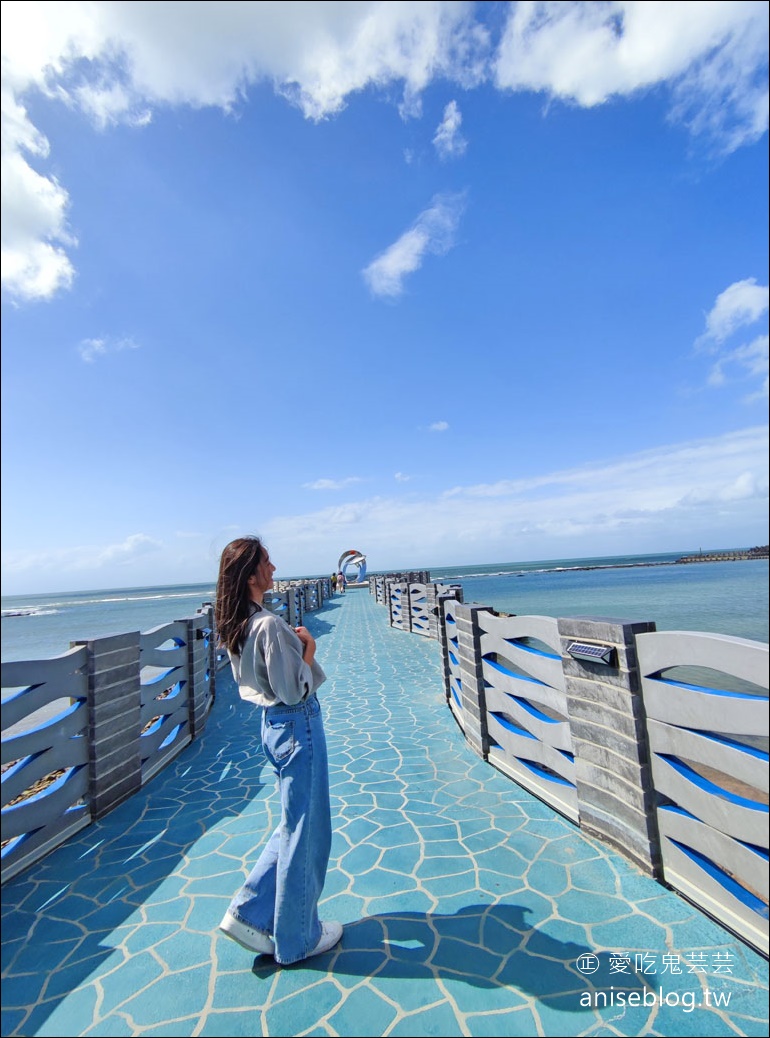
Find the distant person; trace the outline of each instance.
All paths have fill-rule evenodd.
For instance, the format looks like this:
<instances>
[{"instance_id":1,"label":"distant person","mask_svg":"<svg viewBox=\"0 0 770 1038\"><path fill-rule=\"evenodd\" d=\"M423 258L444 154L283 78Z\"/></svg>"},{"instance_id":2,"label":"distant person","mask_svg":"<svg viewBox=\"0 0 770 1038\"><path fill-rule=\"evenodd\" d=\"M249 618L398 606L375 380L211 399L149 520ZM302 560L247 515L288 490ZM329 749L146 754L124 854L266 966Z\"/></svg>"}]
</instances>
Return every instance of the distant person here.
<instances>
[{"instance_id":1,"label":"distant person","mask_svg":"<svg viewBox=\"0 0 770 1038\"><path fill-rule=\"evenodd\" d=\"M331 578L332 593L336 593L337 581L337 573L332 573Z\"/></svg>"},{"instance_id":2,"label":"distant person","mask_svg":"<svg viewBox=\"0 0 770 1038\"><path fill-rule=\"evenodd\" d=\"M345 594L346 588L346 578L343 572L339 571L337 578L337 586L341 593Z\"/></svg>"},{"instance_id":3,"label":"distant person","mask_svg":"<svg viewBox=\"0 0 770 1038\"><path fill-rule=\"evenodd\" d=\"M253 953L273 955L283 965L324 953L339 943L343 930L339 922L320 922L317 904L324 885L331 846L331 820L326 739L316 690L327 678L315 658L316 642L306 627L291 628L283 619L262 607L263 596L272 586L275 568L259 538L247 537L232 541L222 552L216 594L216 624L220 641L226 646L241 697L261 710L262 747L277 776L282 818L241 889L236 893L220 925L221 931Z\"/></svg>"}]
</instances>

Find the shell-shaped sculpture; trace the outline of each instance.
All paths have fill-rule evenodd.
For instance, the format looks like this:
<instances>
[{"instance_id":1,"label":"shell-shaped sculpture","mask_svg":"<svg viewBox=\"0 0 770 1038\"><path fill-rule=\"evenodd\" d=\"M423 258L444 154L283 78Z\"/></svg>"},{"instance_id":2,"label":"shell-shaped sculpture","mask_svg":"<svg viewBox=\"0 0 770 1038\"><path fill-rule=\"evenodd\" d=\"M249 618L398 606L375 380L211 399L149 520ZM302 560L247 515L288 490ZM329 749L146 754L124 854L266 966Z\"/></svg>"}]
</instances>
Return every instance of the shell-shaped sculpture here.
<instances>
[{"instance_id":1,"label":"shell-shaped sculpture","mask_svg":"<svg viewBox=\"0 0 770 1038\"><path fill-rule=\"evenodd\" d=\"M366 556L358 550L352 549L342 553L338 563L338 571L342 572L347 580L348 578L347 569L350 565L356 567L357 573L356 580L359 584L365 580L366 572Z\"/></svg>"}]
</instances>

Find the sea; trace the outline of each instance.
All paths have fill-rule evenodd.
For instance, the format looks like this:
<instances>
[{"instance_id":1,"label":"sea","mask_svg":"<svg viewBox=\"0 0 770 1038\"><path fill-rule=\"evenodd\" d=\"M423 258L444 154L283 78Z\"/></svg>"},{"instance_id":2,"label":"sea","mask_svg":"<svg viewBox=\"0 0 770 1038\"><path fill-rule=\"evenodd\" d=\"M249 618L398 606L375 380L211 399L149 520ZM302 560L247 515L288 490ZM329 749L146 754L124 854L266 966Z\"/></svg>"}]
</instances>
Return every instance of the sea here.
<instances>
[{"instance_id":1,"label":"sea","mask_svg":"<svg viewBox=\"0 0 770 1038\"><path fill-rule=\"evenodd\" d=\"M626 620L655 620L658 630L695 630L768 642L768 559L677 564L678 559L693 552L437 567L429 569L433 580L463 585L464 601L488 605L499 611L521 615L598 616ZM162 586L2 597L2 661L51 658L66 651L72 641L131 631L145 632L161 624L194 615L199 606L214 599L214 583Z\"/></svg>"}]
</instances>

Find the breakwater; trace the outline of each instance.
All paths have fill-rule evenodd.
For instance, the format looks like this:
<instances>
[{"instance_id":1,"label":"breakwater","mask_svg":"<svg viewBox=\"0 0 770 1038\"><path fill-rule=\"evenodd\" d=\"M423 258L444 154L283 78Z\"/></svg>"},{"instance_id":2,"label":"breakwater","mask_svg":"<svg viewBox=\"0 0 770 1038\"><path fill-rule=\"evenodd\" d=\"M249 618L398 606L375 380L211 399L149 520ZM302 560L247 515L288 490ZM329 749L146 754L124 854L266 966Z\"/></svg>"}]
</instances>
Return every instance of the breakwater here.
<instances>
[{"instance_id":1,"label":"breakwater","mask_svg":"<svg viewBox=\"0 0 770 1038\"><path fill-rule=\"evenodd\" d=\"M654 622L595 617L512 616L483 605L463 603L462 587L433 583L398 573L370 578L370 591L387 610L392 628L438 639L441 647L446 703L475 753L586 830L621 851L649 874L674 888L767 955L768 943L768 646L764 643L709 633L657 631Z\"/></svg>"},{"instance_id":2,"label":"breakwater","mask_svg":"<svg viewBox=\"0 0 770 1038\"><path fill-rule=\"evenodd\" d=\"M770 548L767 545L746 550L739 550L723 552L699 553L682 557L677 560L678 564L705 562L738 561L765 559L769 557Z\"/></svg>"}]
</instances>

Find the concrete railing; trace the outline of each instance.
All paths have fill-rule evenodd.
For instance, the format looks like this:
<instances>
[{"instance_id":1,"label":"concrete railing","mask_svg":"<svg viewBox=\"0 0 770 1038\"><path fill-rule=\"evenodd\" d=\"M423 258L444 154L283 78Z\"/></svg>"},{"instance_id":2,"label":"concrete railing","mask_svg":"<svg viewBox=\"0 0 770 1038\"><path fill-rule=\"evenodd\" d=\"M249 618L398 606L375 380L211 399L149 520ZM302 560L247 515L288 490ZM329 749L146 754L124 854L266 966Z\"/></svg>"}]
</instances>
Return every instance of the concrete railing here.
<instances>
[{"instance_id":1,"label":"concrete railing","mask_svg":"<svg viewBox=\"0 0 770 1038\"><path fill-rule=\"evenodd\" d=\"M664 880L726 922L756 946L768 952L768 756L765 748L768 734L768 705L766 697L664 677L675 668L689 665L695 660L712 675L717 671L755 686L767 685L768 656L766 644L715 635L657 632L636 637L654 787L657 794L657 816Z\"/></svg>"},{"instance_id":2,"label":"concrete railing","mask_svg":"<svg viewBox=\"0 0 770 1038\"><path fill-rule=\"evenodd\" d=\"M388 584L397 582L414 583L430 583L430 571L413 571L385 574L372 575L368 576L369 591L375 598L377 604L388 605L389 601Z\"/></svg>"},{"instance_id":3,"label":"concrete railing","mask_svg":"<svg viewBox=\"0 0 770 1038\"><path fill-rule=\"evenodd\" d=\"M2 663L3 708L2 729L2 881L9 879L48 853L78 830L108 813L139 789L202 731L214 699L218 658L214 635L213 608L207 604L193 617L161 625L145 633L134 632L72 643L72 648L58 658Z\"/></svg>"},{"instance_id":4,"label":"concrete railing","mask_svg":"<svg viewBox=\"0 0 770 1038\"><path fill-rule=\"evenodd\" d=\"M383 602L388 608L391 626L395 628L435 639L439 638L439 619L438 598L443 597L455 598L462 601L462 586L414 579L406 580L401 578L393 580L388 579L382 596Z\"/></svg>"},{"instance_id":5,"label":"concrete railing","mask_svg":"<svg viewBox=\"0 0 770 1038\"><path fill-rule=\"evenodd\" d=\"M470 745L482 758L592 834L614 846L649 874L669 884L763 953L768 950L768 645L742 639L688 632L657 632L654 623L584 617L566 618L503 615L484 605L464 604L458 596L436 595L446 702ZM408 631L410 585L395 579L385 589L392 627Z\"/></svg>"},{"instance_id":6,"label":"concrete railing","mask_svg":"<svg viewBox=\"0 0 770 1038\"><path fill-rule=\"evenodd\" d=\"M263 604L266 608L285 619L293 627L301 626L304 613L320 609L326 601L332 597L332 587L330 578L320 578L313 580L277 581L272 590L266 593L263 599Z\"/></svg>"}]
</instances>

